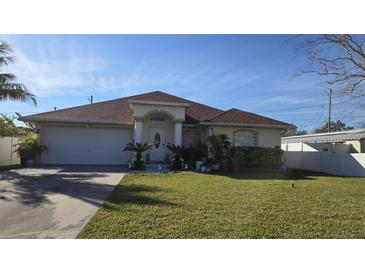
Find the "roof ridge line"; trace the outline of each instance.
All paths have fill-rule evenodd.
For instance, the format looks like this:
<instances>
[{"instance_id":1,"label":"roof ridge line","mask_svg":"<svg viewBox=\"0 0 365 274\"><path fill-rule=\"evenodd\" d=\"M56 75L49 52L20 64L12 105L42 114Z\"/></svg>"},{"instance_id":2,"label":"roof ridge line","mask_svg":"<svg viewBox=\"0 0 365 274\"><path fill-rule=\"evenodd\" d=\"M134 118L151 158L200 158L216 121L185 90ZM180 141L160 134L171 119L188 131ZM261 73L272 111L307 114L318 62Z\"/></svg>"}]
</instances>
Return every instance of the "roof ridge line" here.
<instances>
[{"instance_id":1,"label":"roof ridge line","mask_svg":"<svg viewBox=\"0 0 365 274\"><path fill-rule=\"evenodd\" d=\"M48 111L30 115L24 116L22 118L35 116L36 115L52 113L68 110L78 108L85 107L87 106L100 104L107 103L120 100L125 100L132 97L137 96L138 96L138 94L134 95L133 95L117 98L108 100L94 103L92 104L85 104L72 107L68 107L60 109ZM154 93L157 91L151 91L153 92L148 92L140 94L139 95L145 95Z\"/></svg>"},{"instance_id":2,"label":"roof ridge line","mask_svg":"<svg viewBox=\"0 0 365 274\"><path fill-rule=\"evenodd\" d=\"M219 111L223 111L224 113L224 110L213 107L206 104L204 104L191 100L181 97L175 95L162 91L156 91L154 92L158 92L172 97L177 98L184 101L200 105L211 108L212 109L214 109Z\"/></svg>"}]
</instances>

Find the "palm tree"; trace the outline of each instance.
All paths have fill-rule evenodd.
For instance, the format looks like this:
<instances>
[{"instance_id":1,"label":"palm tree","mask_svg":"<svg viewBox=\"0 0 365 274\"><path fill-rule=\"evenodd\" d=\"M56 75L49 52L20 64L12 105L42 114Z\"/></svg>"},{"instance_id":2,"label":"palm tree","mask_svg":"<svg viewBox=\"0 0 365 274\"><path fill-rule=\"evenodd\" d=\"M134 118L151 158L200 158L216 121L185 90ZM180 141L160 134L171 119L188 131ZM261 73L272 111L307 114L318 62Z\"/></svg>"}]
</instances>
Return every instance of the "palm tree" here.
<instances>
[{"instance_id":1,"label":"palm tree","mask_svg":"<svg viewBox=\"0 0 365 274\"><path fill-rule=\"evenodd\" d=\"M178 145L172 144L168 144L167 147L174 155L174 160L172 166L173 169L180 169L182 168L181 157L183 148Z\"/></svg>"},{"instance_id":2,"label":"palm tree","mask_svg":"<svg viewBox=\"0 0 365 274\"><path fill-rule=\"evenodd\" d=\"M15 75L8 73L0 73L0 101L10 100L15 101L30 102L36 105L36 100L34 95L28 91L24 85L19 83L14 83ZM14 61L13 57L8 55L12 52L10 45L6 42L0 40L0 69L7 66Z\"/></svg>"},{"instance_id":3,"label":"palm tree","mask_svg":"<svg viewBox=\"0 0 365 274\"><path fill-rule=\"evenodd\" d=\"M150 149L153 146L147 143L128 143L125 147L123 151L129 151L136 152L136 160L134 163L136 168L142 168L143 166L143 161L141 160L142 156L142 153Z\"/></svg>"}]
</instances>

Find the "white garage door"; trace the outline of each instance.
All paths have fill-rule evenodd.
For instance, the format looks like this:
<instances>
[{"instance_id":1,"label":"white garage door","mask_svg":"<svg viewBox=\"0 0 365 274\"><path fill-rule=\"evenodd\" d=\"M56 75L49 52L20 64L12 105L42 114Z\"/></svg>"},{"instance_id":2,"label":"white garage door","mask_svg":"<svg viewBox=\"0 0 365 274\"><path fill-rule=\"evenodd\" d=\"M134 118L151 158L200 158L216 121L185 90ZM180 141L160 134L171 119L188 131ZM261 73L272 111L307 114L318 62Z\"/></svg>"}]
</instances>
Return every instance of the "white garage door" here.
<instances>
[{"instance_id":1,"label":"white garage door","mask_svg":"<svg viewBox=\"0 0 365 274\"><path fill-rule=\"evenodd\" d=\"M128 152L122 152L126 144L131 141L131 130L118 128L72 127L50 126L42 126L42 143L48 147L48 153L44 153L42 156L42 164L79 164L112 165L125 164L129 161L130 153Z\"/></svg>"}]
</instances>

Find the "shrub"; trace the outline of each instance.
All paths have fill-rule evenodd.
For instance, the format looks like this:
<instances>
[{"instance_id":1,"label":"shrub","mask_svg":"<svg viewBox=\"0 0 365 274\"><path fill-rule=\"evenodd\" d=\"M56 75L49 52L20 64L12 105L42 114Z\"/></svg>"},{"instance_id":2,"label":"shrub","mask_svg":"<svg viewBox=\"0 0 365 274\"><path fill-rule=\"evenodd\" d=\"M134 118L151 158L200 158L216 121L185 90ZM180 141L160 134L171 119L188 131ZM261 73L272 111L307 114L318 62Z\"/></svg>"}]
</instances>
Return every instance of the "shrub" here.
<instances>
[{"instance_id":1,"label":"shrub","mask_svg":"<svg viewBox=\"0 0 365 274\"><path fill-rule=\"evenodd\" d=\"M208 141L210 146L209 149L213 156L213 163L217 164L221 164L223 162L223 158L227 152L229 152L231 145L229 138L226 134L221 134L219 135L212 135L208 137Z\"/></svg>"},{"instance_id":2,"label":"shrub","mask_svg":"<svg viewBox=\"0 0 365 274\"><path fill-rule=\"evenodd\" d=\"M167 147L174 155L174 159L172 165L172 169L178 169L176 170L182 169L181 154L182 156L182 149L179 145L177 146L173 144L168 144Z\"/></svg>"},{"instance_id":3,"label":"shrub","mask_svg":"<svg viewBox=\"0 0 365 274\"><path fill-rule=\"evenodd\" d=\"M184 162L188 164L189 168L195 168L195 162L198 161L202 160L205 157L207 157L208 148L206 144L204 142L196 147L189 147L187 148L183 147L182 150L181 155L184 161Z\"/></svg>"},{"instance_id":4,"label":"shrub","mask_svg":"<svg viewBox=\"0 0 365 274\"><path fill-rule=\"evenodd\" d=\"M272 169L279 168L282 162L282 158L283 152L280 147L276 146L275 148L248 147L233 147L228 154L228 157L224 159L223 163L224 169L229 170L241 170L247 168L265 168Z\"/></svg>"},{"instance_id":5,"label":"shrub","mask_svg":"<svg viewBox=\"0 0 365 274\"><path fill-rule=\"evenodd\" d=\"M124 149L123 151L129 151L136 152L136 159L134 162L134 168L138 169L142 169L144 165L144 161L142 159L142 153L148 150L153 146L147 143L128 143Z\"/></svg>"},{"instance_id":6,"label":"shrub","mask_svg":"<svg viewBox=\"0 0 365 274\"><path fill-rule=\"evenodd\" d=\"M24 166L26 161L29 160L35 160L37 156L38 156L43 152L48 150L46 146L40 144L38 139L38 135L34 133L29 133L21 139L19 143L14 146L16 146L15 153L20 157L21 161L21 165Z\"/></svg>"},{"instance_id":7,"label":"shrub","mask_svg":"<svg viewBox=\"0 0 365 274\"><path fill-rule=\"evenodd\" d=\"M205 144L200 144L199 146L195 147L189 147L187 148L183 147L182 150L182 156L184 160L191 161L197 161L202 159L202 158L207 156L207 145Z\"/></svg>"}]
</instances>

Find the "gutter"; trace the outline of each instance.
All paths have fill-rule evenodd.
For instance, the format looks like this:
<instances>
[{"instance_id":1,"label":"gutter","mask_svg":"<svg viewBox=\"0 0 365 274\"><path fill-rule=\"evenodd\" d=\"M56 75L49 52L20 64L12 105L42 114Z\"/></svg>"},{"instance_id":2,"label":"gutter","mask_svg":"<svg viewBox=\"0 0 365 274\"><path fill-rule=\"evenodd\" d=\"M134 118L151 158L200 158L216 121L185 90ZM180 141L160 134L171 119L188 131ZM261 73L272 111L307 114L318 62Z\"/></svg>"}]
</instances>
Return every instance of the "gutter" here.
<instances>
[{"instance_id":1,"label":"gutter","mask_svg":"<svg viewBox=\"0 0 365 274\"><path fill-rule=\"evenodd\" d=\"M37 119L38 120L28 119L23 119L26 117L22 117L17 120L30 122L45 123L63 124L86 125L104 125L123 126L131 126L131 127L135 124L131 123L113 123L106 121L92 121L88 120L80 121L74 120L76 121L67 121L63 120L63 121L58 120L46 119L41 120Z\"/></svg>"},{"instance_id":2,"label":"gutter","mask_svg":"<svg viewBox=\"0 0 365 274\"><path fill-rule=\"evenodd\" d=\"M282 139L287 140L295 139L310 138L330 137L333 136L337 135L339 136L341 135L345 137L347 135L365 134L365 130L355 130L351 131L338 131L334 132L324 133L311 134L294 136L282 137ZM359 139L361 139L360 137Z\"/></svg>"},{"instance_id":3,"label":"gutter","mask_svg":"<svg viewBox=\"0 0 365 274\"><path fill-rule=\"evenodd\" d=\"M217 126L223 126L242 127L246 127L265 128L269 128L288 129L296 129L297 127L293 125L286 125L288 126L282 125L275 125L261 124L257 124L239 123L228 123L210 122L201 122L198 124L202 125Z\"/></svg>"}]
</instances>

